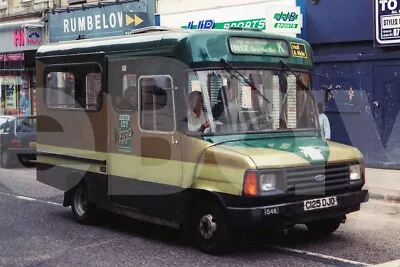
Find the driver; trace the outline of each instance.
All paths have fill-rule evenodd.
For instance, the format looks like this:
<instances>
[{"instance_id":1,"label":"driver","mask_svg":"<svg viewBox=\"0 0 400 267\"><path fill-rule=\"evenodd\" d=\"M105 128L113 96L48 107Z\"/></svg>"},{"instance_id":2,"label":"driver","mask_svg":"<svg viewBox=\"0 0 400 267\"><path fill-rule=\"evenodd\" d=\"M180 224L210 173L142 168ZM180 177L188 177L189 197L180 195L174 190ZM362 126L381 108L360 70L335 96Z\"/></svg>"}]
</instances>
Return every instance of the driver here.
<instances>
[{"instance_id":1,"label":"driver","mask_svg":"<svg viewBox=\"0 0 400 267\"><path fill-rule=\"evenodd\" d=\"M188 130L191 131L196 131L202 133L204 133L206 129L209 131L210 124L208 120L206 120L206 117L203 111L203 103L204 105L202 93L198 91L194 91L189 94L188 100L189 104L189 109L187 117L188 121Z\"/></svg>"}]
</instances>

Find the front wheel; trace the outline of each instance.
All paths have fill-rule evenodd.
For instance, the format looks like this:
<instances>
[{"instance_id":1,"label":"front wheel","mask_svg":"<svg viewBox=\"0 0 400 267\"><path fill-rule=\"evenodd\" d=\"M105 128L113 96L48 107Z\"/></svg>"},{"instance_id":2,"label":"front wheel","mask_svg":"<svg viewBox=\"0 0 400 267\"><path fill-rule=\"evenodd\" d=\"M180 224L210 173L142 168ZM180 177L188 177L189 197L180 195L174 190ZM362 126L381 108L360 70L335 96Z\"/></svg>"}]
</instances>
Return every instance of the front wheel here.
<instances>
[{"instance_id":1,"label":"front wheel","mask_svg":"<svg viewBox=\"0 0 400 267\"><path fill-rule=\"evenodd\" d=\"M209 254L216 255L224 253L228 251L231 247L233 239L233 233L232 229L227 220L227 216L219 205L215 203L201 205L198 210L197 210L193 219L193 228L196 244L199 249L204 252Z\"/></svg>"},{"instance_id":2,"label":"front wheel","mask_svg":"<svg viewBox=\"0 0 400 267\"><path fill-rule=\"evenodd\" d=\"M307 224L306 225L308 229L313 235L320 236L326 236L331 234L336 231L339 227L343 219L339 218L334 218L332 219L328 219L317 221L311 222Z\"/></svg>"},{"instance_id":3,"label":"front wheel","mask_svg":"<svg viewBox=\"0 0 400 267\"><path fill-rule=\"evenodd\" d=\"M89 197L87 188L85 184L81 183L74 191L73 196L72 206L71 206L74 217L77 222L83 224L91 224L94 222L95 212L95 206L89 201Z\"/></svg>"}]
</instances>

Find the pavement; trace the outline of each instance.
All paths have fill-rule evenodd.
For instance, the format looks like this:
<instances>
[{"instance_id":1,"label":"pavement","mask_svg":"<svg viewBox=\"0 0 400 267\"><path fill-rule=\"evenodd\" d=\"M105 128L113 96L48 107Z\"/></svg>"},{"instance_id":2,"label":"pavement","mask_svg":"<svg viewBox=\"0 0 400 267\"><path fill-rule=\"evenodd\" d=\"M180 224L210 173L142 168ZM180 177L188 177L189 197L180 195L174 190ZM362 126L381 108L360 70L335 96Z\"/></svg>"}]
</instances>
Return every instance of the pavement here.
<instances>
[{"instance_id":1,"label":"pavement","mask_svg":"<svg viewBox=\"0 0 400 267\"><path fill-rule=\"evenodd\" d=\"M393 202L400 203L400 170L376 169L370 168L366 168L366 180L365 189L369 189L370 199L376 199L383 200Z\"/></svg>"}]
</instances>

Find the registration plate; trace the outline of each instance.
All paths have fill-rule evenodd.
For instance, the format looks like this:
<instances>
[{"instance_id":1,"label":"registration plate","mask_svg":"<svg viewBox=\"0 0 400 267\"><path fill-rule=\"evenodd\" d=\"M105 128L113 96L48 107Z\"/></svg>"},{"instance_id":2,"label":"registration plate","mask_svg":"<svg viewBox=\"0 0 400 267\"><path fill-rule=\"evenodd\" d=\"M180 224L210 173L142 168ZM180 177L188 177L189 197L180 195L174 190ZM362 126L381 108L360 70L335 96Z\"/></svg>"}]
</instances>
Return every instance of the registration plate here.
<instances>
[{"instance_id":1,"label":"registration plate","mask_svg":"<svg viewBox=\"0 0 400 267\"><path fill-rule=\"evenodd\" d=\"M329 197L317 199L308 200L304 201L304 210L307 211L319 209L322 209L337 206L338 204L336 196L331 196L333 197Z\"/></svg>"},{"instance_id":2,"label":"registration plate","mask_svg":"<svg viewBox=\"0 0 400 267\"><path fill-rule=\"evenodd\" d=\"M36 142L30 142L30 147L36 147Z\"/></svg>"}]
</instances>

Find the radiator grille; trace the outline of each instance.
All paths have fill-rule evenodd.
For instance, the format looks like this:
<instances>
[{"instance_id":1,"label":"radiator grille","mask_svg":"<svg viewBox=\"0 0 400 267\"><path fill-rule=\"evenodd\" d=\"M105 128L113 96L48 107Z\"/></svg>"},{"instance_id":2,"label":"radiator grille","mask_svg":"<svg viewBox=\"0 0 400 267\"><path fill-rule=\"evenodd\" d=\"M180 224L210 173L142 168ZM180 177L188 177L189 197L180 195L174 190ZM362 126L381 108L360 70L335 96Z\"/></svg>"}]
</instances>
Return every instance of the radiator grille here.
<instances>
[{"instance_id":1,"label":"radiator grille","mask_svg":"<svg viewBox=\"0 0 400 267\"><path fill-rule=\"evenodd\" d=\"M331 191L347 187L350 182L350 174L349 165L345 164L340 165L312 166L307 167L291 168L286 170L286 192L295 192L296 194L307 193L322 193ZM316 177L322 175L326 178L322 181L317 181Z\"/></svg>"}]
</instances>

